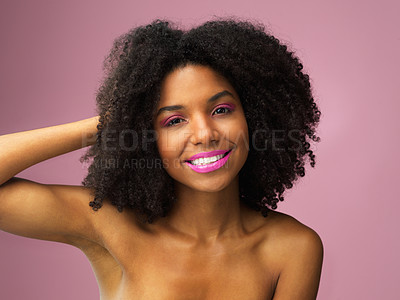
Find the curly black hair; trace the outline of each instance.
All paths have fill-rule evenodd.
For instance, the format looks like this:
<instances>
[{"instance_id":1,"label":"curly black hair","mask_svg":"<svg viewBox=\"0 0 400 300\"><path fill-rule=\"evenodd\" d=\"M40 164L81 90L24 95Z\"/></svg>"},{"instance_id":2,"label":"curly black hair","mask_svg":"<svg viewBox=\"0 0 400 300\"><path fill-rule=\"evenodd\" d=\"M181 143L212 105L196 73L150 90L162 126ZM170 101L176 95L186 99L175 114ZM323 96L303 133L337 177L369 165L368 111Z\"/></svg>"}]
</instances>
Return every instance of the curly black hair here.
<instances>
[{"instance_id":1,"label":"curly black hair","mask_svg":"<svg viewBox=\"0 0 400 300\"><path fill-rule=\"evenodd\" d=\"M309 77L303 70L303 65L293 52L265 29L264 24L230 18L217 18L189 30L180 30L170 21L157 19L150 24L134 28L116 39L110 53L104 61L105 76L96 96L98 112L100 116L96 141L81 158L81 162L91 161L87 175L81 184L94 189L94 200L89 203L94 210L101 208L104 199L108 199L121 213L125 206L134 209L144 222L152 223L155 218L166 216L176 200L173 181L162 166L152 126L155 109L160 98L160 90L163 79L174 70L189 65L201 65L209 67L226 78L235 89L240 99L248 125L249 135L249 153L246 161L239 173L240 200L267 218L269 209L277 209L277 202L284 200L284 191L293 187L293 182L305 175L304 161L309 157L311 166L315 166L315 156L310 148L310 141L319 142L320 138L315 135L315 128L319 122L321 114L313 98Z\"/></svg>"}]
</instances>

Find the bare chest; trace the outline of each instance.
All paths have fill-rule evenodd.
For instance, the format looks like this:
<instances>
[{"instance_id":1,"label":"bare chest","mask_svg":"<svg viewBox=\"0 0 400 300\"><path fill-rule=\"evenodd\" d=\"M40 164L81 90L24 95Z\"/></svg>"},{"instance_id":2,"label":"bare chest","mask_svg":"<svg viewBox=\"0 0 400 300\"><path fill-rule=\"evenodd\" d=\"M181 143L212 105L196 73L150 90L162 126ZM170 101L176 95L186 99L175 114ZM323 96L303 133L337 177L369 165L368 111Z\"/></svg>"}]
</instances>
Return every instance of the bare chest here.
<instances>
[{"instance_id":1,"label":"bare chest","mask_svg":"<svg viewBox=\"0 0 400 300\"><path fill-rule=\"evenodd\" d=\"M186 253L177 251L173 253L169 252L153 253L149 251L146 256L138 256L132 266L125 265L124 282L121 286L120 299L203 299L264 299L271 299L273 294L274 282L273 274L262 266L255 256L240 254L235 255L208 253Z\"/></svg>"},{"instance_id":2,"label":"bare chest","mask_svg":"<svg viewBox=\"0 0 400 300\"><path fill-rule=\"evenodd\" d=\"M96 269L107 275L107 280L98 280L103 300L114 299L122 300L145 299L203 300L212 299L219 299L242 300L249 299L260 300L271 299L277 282L277 277L272 267L266 267L265 262L259 255L257 248L251 248L243 246L206 249L197 249L189 247L181 247L143 240L130 248L129 243L122 244L111 252L104 252L101 259L97 259L92 265L96 273ZM104 265L96 268L95 263ZM97 279L100 275L96 274Z\"/></svg>"}]
</instances>

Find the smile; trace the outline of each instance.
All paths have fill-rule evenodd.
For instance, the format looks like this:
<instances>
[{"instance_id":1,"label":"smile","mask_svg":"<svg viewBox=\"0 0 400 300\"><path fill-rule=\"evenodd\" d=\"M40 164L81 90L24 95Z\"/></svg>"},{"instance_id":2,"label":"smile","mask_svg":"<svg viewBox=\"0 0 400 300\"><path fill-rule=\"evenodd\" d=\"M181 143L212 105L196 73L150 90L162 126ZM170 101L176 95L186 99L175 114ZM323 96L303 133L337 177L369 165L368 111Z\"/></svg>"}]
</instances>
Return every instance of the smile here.
<instances>
[{"instance_id":1,"label":"smile","mask_svg":"<svg viewBox=\"0 0 400 300\"><path fill-rule=\"evenodd\" d=\"M191 169L199 173L204 173L211 172L220 168L226 163L231 153L231 149L223 154L217 155L210 157L206 157L200 158L190 161L190 160L185 162Z\"/></svg>"}]
</instances>

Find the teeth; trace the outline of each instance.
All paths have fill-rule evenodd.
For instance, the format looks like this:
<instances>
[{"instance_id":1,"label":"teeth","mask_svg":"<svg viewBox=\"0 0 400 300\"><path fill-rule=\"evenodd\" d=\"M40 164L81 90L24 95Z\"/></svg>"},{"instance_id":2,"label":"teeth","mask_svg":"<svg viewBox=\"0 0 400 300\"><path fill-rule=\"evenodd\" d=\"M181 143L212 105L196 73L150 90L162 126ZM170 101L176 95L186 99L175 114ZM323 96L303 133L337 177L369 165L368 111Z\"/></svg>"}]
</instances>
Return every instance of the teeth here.
<instances>
[{"instance_id":1,"label":"teeth","mask_svg":"<svg viewBox=\"0 0 400 300\"><path fill-rule=\"evenodd\" d=\"M202 165L209 164L218 160L222 158L225 155L218 155L216 156L204 158L200 158L189 162L192 164L195 165Z\"/></svg>"}]
</instances>

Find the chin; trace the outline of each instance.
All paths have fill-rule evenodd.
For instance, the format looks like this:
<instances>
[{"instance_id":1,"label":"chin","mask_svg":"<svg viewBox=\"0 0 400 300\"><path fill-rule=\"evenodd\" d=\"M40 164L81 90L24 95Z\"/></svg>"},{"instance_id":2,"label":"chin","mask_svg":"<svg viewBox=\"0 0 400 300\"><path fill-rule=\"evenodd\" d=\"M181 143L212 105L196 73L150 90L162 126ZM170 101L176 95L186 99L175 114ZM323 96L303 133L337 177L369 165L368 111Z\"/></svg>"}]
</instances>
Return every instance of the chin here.
<instances>
[{"instance_id":1,"label":"chin","mask_svg":"<svg viewBox=\"0 0 400 300\"><path fill-rule=\"evenodd\" d=\"M219 178L220 179L214 178L210 178L206 179L200 180L195 180L191 182L186 181L182 181L175 179L175 180L179 182L180 185L184 185L185 187L190 189L194 191L205 192L212 193L219 192L225 189L231 184L233 183L234 179L232 178L227 179Z\"/></svg>"},{"instance_id":2,"label":"chin","mask_svg":"<svg viewBox=\"0 0 400 300\"><path fill-rule=\"evenodd\" d=\"M204 185L194 186L191 188L200 192L205 192L212 193L219 192L227 188L228 184L215 185L214 182L211 186L207 185L208 186Z\"/></svg>"}]
</instances>

